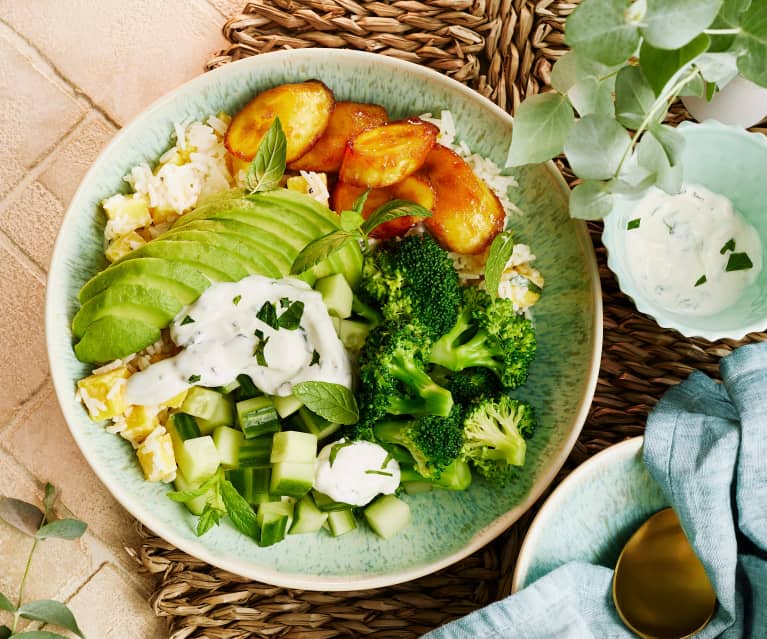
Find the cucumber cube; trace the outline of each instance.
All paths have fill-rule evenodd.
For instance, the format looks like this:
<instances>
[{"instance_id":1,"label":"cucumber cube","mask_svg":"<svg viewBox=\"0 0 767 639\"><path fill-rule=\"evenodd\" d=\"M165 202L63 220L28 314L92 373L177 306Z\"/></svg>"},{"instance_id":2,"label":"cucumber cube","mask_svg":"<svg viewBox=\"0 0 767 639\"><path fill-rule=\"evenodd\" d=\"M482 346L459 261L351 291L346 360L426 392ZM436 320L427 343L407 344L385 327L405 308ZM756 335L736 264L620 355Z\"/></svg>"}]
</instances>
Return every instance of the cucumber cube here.
<instances>
[{"instance_id":1,"label":"cucumber cube","mask_svg":"<svg viewBox=\"0 0 767 639\"><path fill-rule=\"evenodd\" d=\"M350 508L349 504L335 501L327 495L312 489L312 494L316 505L321 511L326 512L342 510L346 510Z\"/></svg>"},{"instance_id":2,"label":"cucumber cube","mask_svg":"<svg viewBox=\"0 0 767 639\"><path fill-rule=\"evenodd\" d=\"M222 465L226 468L236 468L239 464L239 457L240 449L244 440L243 434L239 431L226 426L220 426L215 429L212 436L220 457Z\"/></svg>"},{"instance_id":3,"label":"cucumber cube","mask_svg":"<svg viewBox=\"0 0 767 639\"><path fill-rule=\"evenodd\" d=\"M207 502L208 496L207 494L203 494L184 503L185 507L194 515L199 516L202 512ZM185 479L181 472L177 472L174 482L174 486L177 491L193 490L198 488L201 482L192 483Z\"/></svg>"},{"instance_id":4,"label":"cucumber cube","mask_svg":"<svg viewBox=\"0 0 767 639\"><path fill-rule=\"evenodd\" d=\"M265 396L260 396L237 402L236 406L237 418L238 423L245 437L249 439L272 433L278 432L281 428L277 412L274 407L270 398Z\"/></svg>"},{"instance_id":5,"label":"cucumber cube","mask_svg":"<svg viewBox=\"0 0 767 639\"><path fill-rule=\"evenodd\" d=\"M267 502L259 504L256 518L260 533L259 545L266 546L272 545L281 541L285 538L287 530L290 526L292 520L293 510L293 505L287 502Z\"/></svg>"},{"instance_id":6,"label":"cucumber cube","mask_svg":"<svg viewBox=\"0 0 767 639\"><path fill-rule=\"evenodd\" d=\"M251 439L243 439L239 450L238 463L238 467L255 467L268 466L270 462L270 458L272 447L272 435L267 435Z\"/></svg>"},{"instance_id":7,"label":"cucumber cube","mask_svg":"<svg viewBox=\"0 0 767 639\"><path fill-rule=\"evenodd\" d=\"M171 421L180 440L183 441L201 436L202 434L195 420L191 415L184 413L176 413L171 416L169 421Z\"/></svg>"},{"instance_id":8,"label":"cucumber cube","mask_svg":"<svg viewBox=\"0 0 767 639\"><path fill-rule=\"evenodd\" d=\"M332 536L336 537L354 530L357 526L352 510L347 508L348 509L328 512L328 520L327 518L328 527Z\"/></svg>"},{"instance_id":9,"label":"cucumber cube","mask_svg":"<svg viewBox=\"0 0 767 639\"><path fill-rule=\"evenodd\" d=\"M298 499L304 496L312 487L314 479L314 462L303 463L289 462L278 462L272 464L271 478L269 492L272 494L293 497Z\"/></svg>"},{"instance_id":10,"label":"cucumber cube","mask_svg":"<svg viewBox=\"0 0 767 639\"><path fill-rule=\"evenodd\" d=\"M294 520L287 534L301 534L319 531L327 520L328 514L319 510L315 504L310 494L307 494L296 503L294 510Z\"/></svg>"},{"instance_id":11,"label":"cucumber cube","mask_svg":"<svg viewBox=\"0 0 767 639\"><path fill-rule=\"evenodd\" d=\"M287 396L272 396L271 399L273 405L280 418L285 418L296 412L304 403L294 395L289 395Z\"/></svg>"},{"instance_id":12,"label":"cucumber cube","mask_svg":"<svg viewBox=\"0 0 767 639\"><path fill-rule=\"evenodd\" d=\"M302 406L295 415L291 418L290 423L293 427L300 431L310 433L316 436L319 441L340 430L341 424L331 422L317 415L305 407Z\"/></svg>"},{"instance_id":13,"label":"cucumber cube","mask_svg":"<svg viewBox=\"0 0 767 639\"><path fill-rule=\"evenodd\" d=\"M236 379L231 382L223 386L217 388L216 390L224 394L228 394L232 393L240 387L240 383Z\"/></svg>"},{"instance_id":14,"label":"cucumber cube","mask_svg":"<svg viewBox=\"0 0 767 639\"><path fill-rule=\"evenodd\" d=\"M182 411L200 419L203 423L199 422L201 430L205 427L211 430L217 426L233 424L232 404L229 398L214 390L202 387L191 387L188 392L181 407Z\"/></svg>"},{"instance_id":15,"label":"cucumber cube","mask_svg":"<svg viewBox=\"0 0 767 639\"><path fill-rule=\"evenodd\" d=\"M382 538L387 539L393 536L409 525L411 518L410 506L393 495L382 495L377 498L368 506L364 510L364 516L371 529Z\"/></svg>"},{"instance_id":16,"label":"cucumber cube","mask_svg":"<svg viewBox=\"0 0 767 639\"><path fill-rule=\"evenodd\" d=\"M237 376L238 388L236 394L237 401L241 401L264 395L254 384L251 378L248 375L242 374Z\"/></svg>"},{"instance_id":17,"label":"cucumber cube","mask_svg":"<svg viewBox=\"0 0 767 639\"><path fill-rule=\"evenodd\" d=\"M314 287L321 295L330 315L342 318L350 317L352 310L353 294L352 290L343 274L339 273L334 274L317 280Z\"/></svg>"},{"instance_id":18,"label":"cucumber cube","mask_svg":"<svg viewBox=\"0 0 767 639\"><path fill-rule=\"evenodd\" d=\"M341 319L337 328L337 333L341 341L346 348L352 351L360 351L371 329L371 325L363 322L347 319Z\"/></svg>"},{"instance_id":19,"label":"cucumber cube","mask_svg":"<svg viewBox=\"0 0 767 639\"><path fill-rule=\"evenodd\" d=\"M192 483L201 481L213 475L219 467L220 461L219 453L211 436L204 436L183 441L177 459L178 467L188 482Z\"/></svg>"},{"instance_id":20,"label":"cucumber cube","mask_svg":"<svg viewBox=\"0 0 767 639\"><path fill-rule=\"evenodd\" d=\"M254 495L253 472L253 468L243 468L241 469L234 469L226 471L226 477L232 484L239 494L247 501L252 504Z\"/></svg>"},{"instance_id":21,"label":"cucumber cube","mask_svg":"<svg viewBox=\"0 0 767 639\"><path fill-rule=\"evenodd\" d=\"M317 452L317 438L314 434L295 431L282 431L274 434L273 438L271 455L270 460L273 464L277 462L308 463L314 463Z\"/></svg>"}]
</instances>

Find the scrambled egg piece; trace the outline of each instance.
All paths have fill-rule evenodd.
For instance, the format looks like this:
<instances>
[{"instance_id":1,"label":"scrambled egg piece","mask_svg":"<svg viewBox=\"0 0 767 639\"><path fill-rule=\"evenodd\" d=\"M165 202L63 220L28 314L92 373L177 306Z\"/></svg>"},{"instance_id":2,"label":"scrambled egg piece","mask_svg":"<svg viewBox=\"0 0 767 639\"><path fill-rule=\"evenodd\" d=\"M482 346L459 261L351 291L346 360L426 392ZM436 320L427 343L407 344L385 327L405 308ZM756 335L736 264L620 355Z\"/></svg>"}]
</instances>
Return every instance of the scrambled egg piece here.
<instances>
[{"instance_id":1,"label":"scrambled egg piece","mask_svg":"<svg viewBox=\"0 0 767 639\"><path fill-rule=\"evenodd\" d=\"M146 479L152 481L169 482L175 480L177 468L171 438L163 426L157 426L137 449L137 455Z\"/></svg>"},{"instance_id":2,"label":"scrambled egg piece","mask_svg":"<svg viewBox=\"0 0 767 639\"><path fill-rule=\"evenodd\" d=\"M111 242L105 252L106 258L112 263L117 261L132 251L147 243L135 230L134 230L118 237Z\"/></svg>"},{"instance_id":3,"label":"scrambled egg piece","mask_svg":"<svg viewBox=\"0 0 767 639\"><path fill-rule=\"evenodd\" d=\"M122 366L104 373L91 375L77 382L77 387L81 398L87 409L92 420L99 421L116 417L125 412L127 405L125 398L126 383L130 373L126 366Z\"/></svg>"},{"instance_id":4,"label":"scrambled egg piece","mask_svg":"<svg viewBox=\"0 0 767 639\"><path fill-rule=\"evenodd\" d=\"M152 223L152 219L149 209L147 199L135 193L130 195L116 194L103 201L102 205L107 216L107 223L105 231L106 240L111 241L136 229L144 227Z\"/></svg>"}]
</instances>

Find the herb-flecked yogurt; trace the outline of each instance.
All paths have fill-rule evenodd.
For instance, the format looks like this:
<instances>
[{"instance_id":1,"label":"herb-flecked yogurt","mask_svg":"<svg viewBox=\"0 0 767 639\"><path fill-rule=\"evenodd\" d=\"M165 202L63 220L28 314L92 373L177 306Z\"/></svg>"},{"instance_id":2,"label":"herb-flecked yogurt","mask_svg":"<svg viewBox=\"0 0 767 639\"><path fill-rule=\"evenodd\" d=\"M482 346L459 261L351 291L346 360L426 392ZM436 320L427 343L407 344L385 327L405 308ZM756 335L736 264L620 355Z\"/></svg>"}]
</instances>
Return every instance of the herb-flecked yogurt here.
<instances>
[{"instance_id":1,"label":"herb-flecked yogurt","mask_svg":"<svg viewBox=\"0 0 767 639\"><path fill-rule=\"evenodd\" d=\"M730 199L697 185L686 185L679 194L671 195L659 190L653 190L640 201L626 225L626 241L627 263L636 282L652 302L668 311L700 316L715 314L733 304L748 286L755 281L762 267L762 247L758 232L734 208Z\"/></svg>"},{"instance_id":2,"label":"herb-flecked yogurt","mask_svg":"<svg viewBox=\"0 0 767 639\"><path fill-rule=\"evenodd\" d=\"M235 283L214 283L192 304L178 313L171 326L171 339L183 349L176 356L157 362L129 378L126 393L127 403L137 405L159 405L194 385L213 387L228 385L240 374L248 374L259 389L269 395L285 396L291 393L293 384L306 381L334 382L350 389L352 381L351 364L347 353L335 330L321 295L302 281L293 279L276 280L254 274Z\"/></svg>"}]
</instances>

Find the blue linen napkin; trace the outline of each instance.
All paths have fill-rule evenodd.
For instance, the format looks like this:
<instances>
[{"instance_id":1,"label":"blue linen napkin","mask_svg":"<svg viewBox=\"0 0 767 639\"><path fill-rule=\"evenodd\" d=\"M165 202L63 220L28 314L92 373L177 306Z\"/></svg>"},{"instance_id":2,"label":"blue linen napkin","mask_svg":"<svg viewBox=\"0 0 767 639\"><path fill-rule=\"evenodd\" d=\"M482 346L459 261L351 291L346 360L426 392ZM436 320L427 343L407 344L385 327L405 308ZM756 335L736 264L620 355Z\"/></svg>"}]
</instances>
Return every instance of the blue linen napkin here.
<instances>
[{"instance_id":1,"label":"blue linen napkin","mask_svg":"<svg viewBox=\"0 0 767 639\"><path fill-rule=\"evenodd\" d=\"M675 509L716 590L719 604L712 622L695 637L699 639L767 639L767 343L743 346L721 361L722 385L699 372L667 391L648 418L644 447L644 463ZM612 569L574 561L549 573L522 591L424 635L426 639L636 639L620 622L611 600Z\"/></svg>"}]
</instances>

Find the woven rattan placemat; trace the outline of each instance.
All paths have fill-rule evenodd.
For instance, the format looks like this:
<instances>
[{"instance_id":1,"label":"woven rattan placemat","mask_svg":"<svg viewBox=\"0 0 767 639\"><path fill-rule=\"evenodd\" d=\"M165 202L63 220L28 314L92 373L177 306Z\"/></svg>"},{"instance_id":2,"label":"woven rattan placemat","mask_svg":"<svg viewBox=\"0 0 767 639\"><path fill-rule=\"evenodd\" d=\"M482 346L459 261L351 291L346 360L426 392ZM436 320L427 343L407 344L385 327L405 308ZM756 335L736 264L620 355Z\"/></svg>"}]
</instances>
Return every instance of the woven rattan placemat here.
<instances>
[{"instance_id":1,"label":"woven rattan placemat","mask_svg":"<svg viewBox=\"0 0 767 639\"><path fill-rule=\"evenodd\" d=\"M555 0L400 0L392 2L357 2L350 0L259 0L248 4L242 14L227 21L223 32L232 45L209 62L209 69L251 55L279 49L317 46L354 48L389 55L430 66L472 87L511 113L522 98L547 87L553 62L564 52L563 22L578 3ZM192 558L140 526L144 544L134 552L140 564L157 576L152 602L157 613L169 618L171 638L243 639L247 637L274 637L294 639L329 639L335 637L374 637L378 639L412 639L435 627L509 594L513 569L520 545L538 505L501 536L472 556L436 574L390 588L340 593L311 592L283 589L241 578ZM580 438L554 485L576 466L605 447L642 433L647 413L664 391L696 369L718 377L718 360L741 343L767 340L767 333L752 334L741 342L689 339L660 327L638 311L620 291L606 264L599 224L589 223L598 259L604 300L604 347L596 395ZM683 119L686 114L676 109L674 119ZM566 178L572 177L564 166L560 166Z\"/></svg>"}]
</instances>

